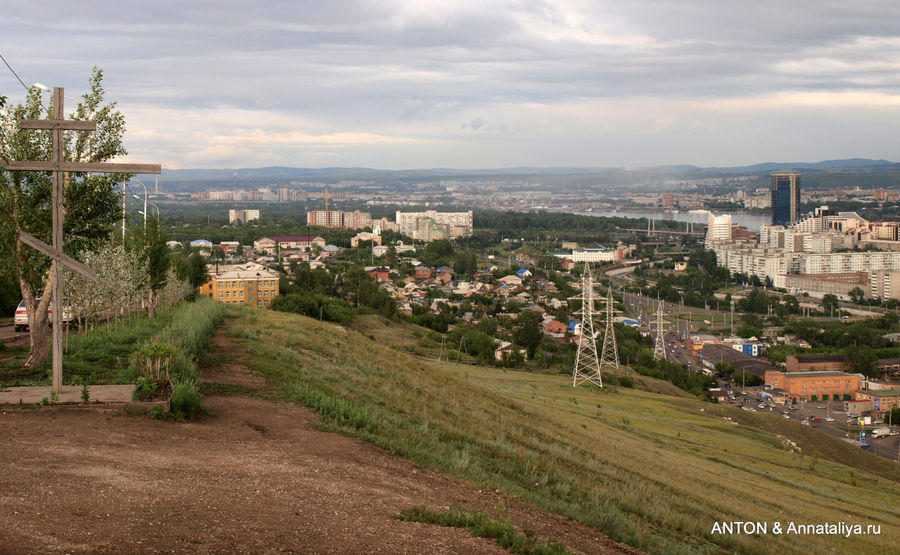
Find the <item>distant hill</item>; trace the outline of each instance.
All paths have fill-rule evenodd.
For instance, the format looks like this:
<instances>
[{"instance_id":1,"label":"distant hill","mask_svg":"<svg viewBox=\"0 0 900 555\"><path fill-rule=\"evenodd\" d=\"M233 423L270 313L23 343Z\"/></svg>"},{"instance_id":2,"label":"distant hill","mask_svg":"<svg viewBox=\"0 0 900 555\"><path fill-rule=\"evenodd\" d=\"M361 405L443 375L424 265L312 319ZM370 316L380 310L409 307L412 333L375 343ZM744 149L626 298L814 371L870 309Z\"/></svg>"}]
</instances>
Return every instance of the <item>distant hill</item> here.
<instances>
[{"instance_id":1,"label":"distant hill","mask_svg":"<svg viewBox=\"0 0 900 555\"><path fill-rule=\"evenodd\" d=\"M223 169L164 169L160 181L162 188L168 191L194 192L209 189L231 188L236 183L240 188L306 182L335 183L341 181L364 181L378 184L428 182L444 179L508 178L508 179L541 177L547 184L570 183L588 183L596 185L633 183L657 179L694 179L735 175L764 174L769 172L794 170L808 174L900 174L900 163L884 160L853 158L815 162L769 162L745 166L723 167L703 167L691 165L670 165L636 168L582 167L519 167L472 169L435 168L400 170L388 170L358 167L301 168L278 166L258 168ZM149 180L154 176L138 176Z\"/></svg>"}]
</instances>

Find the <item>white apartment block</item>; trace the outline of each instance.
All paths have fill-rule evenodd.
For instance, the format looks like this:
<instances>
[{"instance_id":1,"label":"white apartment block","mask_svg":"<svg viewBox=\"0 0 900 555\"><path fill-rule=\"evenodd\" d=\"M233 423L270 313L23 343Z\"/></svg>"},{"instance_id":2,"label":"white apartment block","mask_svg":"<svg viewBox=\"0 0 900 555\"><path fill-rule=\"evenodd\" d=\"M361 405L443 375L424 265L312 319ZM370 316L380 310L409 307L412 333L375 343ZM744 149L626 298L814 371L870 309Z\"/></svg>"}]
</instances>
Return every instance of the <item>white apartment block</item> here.
<instances>
[{"instance_id":1,"label":"white apartment block","mask_svg":"<svg viewBox=\"0 0 900 555\"><path fill-rule=\"evenodd\" d=\"M245 224L250 221L259 220L260 216L260 212L257 208L252 210L246 209L231 209L229 212L229 223L239 222Z\"/></svg>"},{"instance_id":2,"label":"white apartment block","mask_svg":"<svg viewBox=\"0 0 900 555\"><path fill-rule=\"evenodd\" d=\"M882 270L869 273L869 296L873 298L890 299L888 298L900 299L900 272L884 271Z\"/></svg>"},{"instance_id":3,"label":"white apartment block","mask_svg":"<svg viewBox=\"0 0 900 555\"><path fill-rule=\"evenodd\" d=\"M571 257L572 261L577 263L582 262L594 263L607 262L613 262L621 258L619 250L615 249L585 248L587 249L576 249L572 251Z\"/></svg>"},{"instance_id":4,"label":"white apartment block","mask_svg":"<svg viewBox=\"0 0 900 555\"><path fill-rule=\"evenodd\" d=\"M716 215L710 213L708 221L706 240L707 244L716 241L730 241L732 238L732 217L730 214Z\"/></svg>"},{"instance_id":5,"label":"white apartment block","mask_svg":"<svg viewBox=\"0 0 900 555\"><path fill-rule=\"evenodd\" d=\"M900 271L900 252L874 252L863 251L859 252L853 252L818 254L808 254L801 263L800 273L808 274L866 272L883 270L890 271Z\"/></svg>"},{"instance_id":6,"label":"white apartment block","mask_svg":"<svg viewBox=\"0 0 900 555\"><path fill-rule=\"evenodd\" d=\"M421 241L429 242L438 239L453 239L472 236L473 230L473 212L440 212L432 210L422 212L396 212L396 222L400 233Z\"/></svg>"}]
</instances>

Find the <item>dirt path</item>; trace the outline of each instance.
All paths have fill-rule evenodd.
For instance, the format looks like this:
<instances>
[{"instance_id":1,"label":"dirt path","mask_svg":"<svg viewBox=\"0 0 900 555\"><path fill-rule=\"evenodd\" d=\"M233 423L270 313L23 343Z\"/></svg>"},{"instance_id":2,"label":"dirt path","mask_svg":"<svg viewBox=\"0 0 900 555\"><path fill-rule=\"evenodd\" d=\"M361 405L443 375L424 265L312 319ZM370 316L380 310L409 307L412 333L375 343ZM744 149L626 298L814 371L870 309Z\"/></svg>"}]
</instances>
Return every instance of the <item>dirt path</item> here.
<instances>
[{"instance_id":1,"label":"dirt path","mask_svg":"<svg viewBox=\"0 0 900 555\"><path fill-rule=\"evenodd\" d=\"M540 538L558 540L579 552L633 552L589 528L496 493L482 491L468 483L426 471L361 441L313 429L318 417L303 407L240 396L211 396L206 403L214 415L191 423L159 422L145 417L123 417L100 411L51 408L4 411L0 418L0 553L47 552L208 552L423 553L506 553L489 540L473 538L466 531L392 519L403 508L423 504L435 510L457 504L467 508L492 510L499 508L522 529L533 530ZM256 387L264 383L240 364L240 355L226 339L218 335L214 344L229 362L205 373L205 380Z\"/></svg>"}]
</instances>

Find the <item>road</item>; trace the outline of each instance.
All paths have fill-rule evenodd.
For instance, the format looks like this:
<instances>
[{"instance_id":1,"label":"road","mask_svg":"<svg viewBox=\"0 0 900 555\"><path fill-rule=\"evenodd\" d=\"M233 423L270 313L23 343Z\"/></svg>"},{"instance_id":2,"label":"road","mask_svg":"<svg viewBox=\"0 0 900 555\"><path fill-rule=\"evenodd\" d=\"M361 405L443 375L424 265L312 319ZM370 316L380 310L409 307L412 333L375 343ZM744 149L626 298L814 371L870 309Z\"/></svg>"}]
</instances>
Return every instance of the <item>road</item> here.
<instances>
[{"instance_id":1,"label":"road","mask_svg":"<svg viewBox=\"0 0 900 555\"><path fill-rule=\"evenodd\" d=\"M28 333L22 333L16 332L12 323L0 324L0 341L2 341L6 344L18 343L28 337Z\"/></svg>"},{"instance_id":2,"label":"road","mask_svg":"<svg viewBox=\"0 0 900 555\"><path fill-rule=\"evenodd\" d=\"M749 407L758 412L769 412L782 415L786 412L790 419L810 425L819 431L840 439L849 440L856 444L859 439L860 431L865 431L867 440L870 446L868 452L890 460L899 461L900 437L894 437L871 439L871 430L878 426L860 426L846 423L847 415L837 408L831 408L830 416L836 420L830 423L823 420L829 416L829 409L823 405L818 405L814 403L799 404L797 409L792 409L787 405L774 404L759 396L762 387L746 388L736 387L729 382L720 380L722 387L727 391L734 391L735 399L729 403L735 406L744 406ZM761 402L769 408L763 409L757 408ZM824 422L813 422L813 418L820 418ZM746 391L747 395L741 393Z\"/></svg>"}]
</instances>

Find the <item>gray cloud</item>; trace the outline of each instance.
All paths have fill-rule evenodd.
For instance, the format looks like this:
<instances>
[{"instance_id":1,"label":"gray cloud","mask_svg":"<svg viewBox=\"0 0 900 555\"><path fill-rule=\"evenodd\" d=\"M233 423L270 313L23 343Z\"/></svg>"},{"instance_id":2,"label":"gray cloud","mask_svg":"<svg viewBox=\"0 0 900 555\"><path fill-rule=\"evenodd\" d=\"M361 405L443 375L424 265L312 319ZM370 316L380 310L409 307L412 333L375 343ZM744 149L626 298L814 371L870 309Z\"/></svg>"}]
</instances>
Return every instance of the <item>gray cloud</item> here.
<instances>
[{"instance_id":1,"label":"gray cloud","mask_svg":"<svg viewBox=\"0 0 900 555\"><path fill-rule=\"evenodd\" d=\"M751 99L740 107L757 118L773 118L838 125L834 115L812 107L790 110L773 106L771 97L784 93L844 93L842 108L859 117L839 118L851 135L865 136L864 128L897 117L897 106L889 101L900 90L900 3L786 2L726 3L711 0L606 2L364 2L156 2L124 7L117 2L99 1L79 5L51 0L36 11L29 2L6 1L0 19L6 32L3 53L24 79L80 90L93 64L105 68L107 88L132 121L155 127L132 143L176 164L205 165L189 153L216 152L220 164L233 151L232 166L267 160L293 165L324 159L338 163L406 167L422 164L467 166L529 163L599 165L669 162L759 161L766 152L725 134L750 132L754 125L737 128L716 123L743 121L715 103L729 99ZM272 142L238 148L206 144L230 133L238 138L253 128L277 138L295 126L314 134L358 133L405 140L318 150ZM883 144L862 140L849 154L891 158ZM16 100L22 89L8 73L0 73L0 90ZM816 150L803 147L813 159L842 155L815 138ZM154 143L152 137L167 135L166 127L177 129L178 143ZM572 143L606 145L607 158L597 160L596 149L573 147ZM852 102L855 93L878 93L883 102ZM193 128L185 128L186 114L204 114L212 123L192 118ZM728 155L722 144L748 149ZM753 138L758 145L772 139L762 134ZM602 130L615 130L614 143Z\"/></svg>"}]
</instances>

